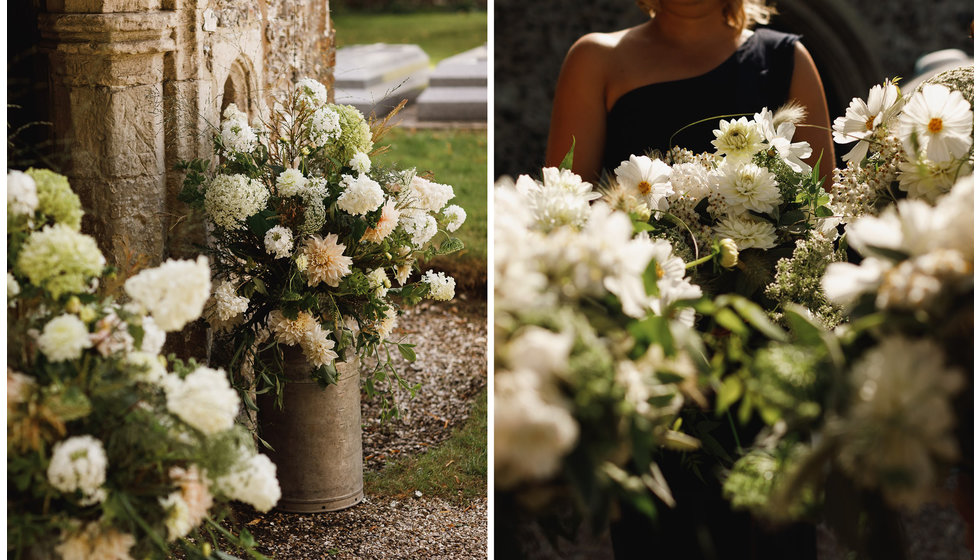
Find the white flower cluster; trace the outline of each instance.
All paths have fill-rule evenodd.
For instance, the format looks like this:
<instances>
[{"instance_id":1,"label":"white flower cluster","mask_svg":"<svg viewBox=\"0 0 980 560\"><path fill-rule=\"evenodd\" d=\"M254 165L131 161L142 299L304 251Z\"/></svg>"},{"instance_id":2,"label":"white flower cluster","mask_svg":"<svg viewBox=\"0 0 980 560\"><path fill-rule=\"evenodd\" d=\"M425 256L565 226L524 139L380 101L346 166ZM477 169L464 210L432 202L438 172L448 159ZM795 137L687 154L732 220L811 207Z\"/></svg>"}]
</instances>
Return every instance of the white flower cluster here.
<instances>
[{"instance_id":1,"label":"white flower cluster","mask_svg":"<svg viewBox=\"0 0 980 560\"><path fill-rule=\"evenodd\" d=\"M369 156L363 152L357 152L352 158L348 164L349 166L360 174L365 174L369 172L371 168L371 162Z\"/></svg>"},{"instance_id":2,"label":"white flower cluster","mask_svg":"<svg viewBox=\"0 0 980 560\"><path fill-rule=\"evenodd\" d=\"M421 277L421 282L427 284L428 288L427 297L434 300L445 301L451 300L455 295L455 280L451 277L447 276L442 272L436 272L429 270Z\"/></svg>"},{"instance_id":3,"label":"white flower cluster","mask_svg":"<svg viewBox=\"0 0 980 560\"><path fill-rule=\"evenodd\" d=\"M845 210L852 205L847 202L848 190L860 190L866 186L874 193L884 190L888 184L897 178L900 188L911 197L933 201L951 188L958 178L972 173L973 113L968 102L961 93L940 84L928 83L904 98L895 84L887 82L871 88L867 101L857 98L852 100L844 116L836 118L833 126L835 143L857 143L844 157L849 167L835 182L835 198L844 198Z\"/></svg>"},{"instance_id":4,"label":"white flower cluster","mask_svg":"<svg viewBox=\"0 0 980 560\"><path fill-rule=\"evenodd\" d=\"M170 259L158 267L143 271L127 280L124 286L127 294L153 317L156 326L167 332L178 331L189 322L199 318L211 292L210 271L208 260L205 256L199 256L196 261Z\"/></svg>"},{"instance_id":5,"label":"white flower cluster","mask_svg":"<svg viewBox=\"0 0 980 560\"><path fill-rule=\"evenodd\" d=\"M237 295L235 283L226 280L219 283L217 287L214 291L215 309L215 313L219 321L223 322L230 321L241 315L247 311L250 300L246 297Z\"/></svg>"},{"instance_id":6,"label":"white flower cluster","mask_svg":"<svg viewBox=\"0 0 980 560\"><path fill-rule=\"evenodd\" d=\"M850 245L864 257L860 264L836 263L829 265L821 283L828 300L849 308L865 293L875 294L875 306L880 309L928 310L942 295L973 284L973 175L960 179L948 194L940 198L935 207L922 200L905 199L888 208L878 216L865 216L847 226L847 238ZM903 259L895 259L898 254L908 256Z\"/></svg>"},{"instance_id":7,"label":"white flower cluster","mask_svg":"<svg viewBox=\"0 0 980 560\"><path fill-rule=\"evenodd\" d=\"M300 79L296 82L295 89L301 103L311 107L318 107L327 104L328 100L328 93L325 85L314 79L305 77Z\"/></svg>"},{"instance_id":8,"label":"white flower cluster","mask_svg":"<svg viewBox=\"0 0 980 560\"><path fill-rule=\"evenodd\" d=\"M83 494L80 505L89 505L103 501L106 497L106 493L102 486L105 482L108 462L102 442L89 435L70 437L55 444L47 471L48 480L54 488L67 493L79 491Z\"/></svg>"},{"instance_id":9,"label":"white flower cluster","mask_svg":"<svg viewBox=\"0 0 980 560\"><path fill-rule=\"evenodd\" d=\"M379 208L385 201L385 194L380 185L366 175L360 174L356 179L350 175L343 175L341 182L343 191L337 201L337 206L342 210L352 215L364 215Z\"/></svg>"},{"instance_id":10,"label":"white flower cluster","mask_svg":"<svg viewBox=\"0 0 980 560\"><path fill-rule=\"evenodd\" d=\"M455 204L446 206L442 211L443 215L446 219L446 229L450 232L455 232L462 226L465 221L467 216L465 210L461 207Z\"/></svg>"},{"instance_id":11,"label":"white flower cluster","mask_svg":"<svg viewBox=\"0 0 980 560\"><path fill-rule=\"evenodd\" d=\"M446 205L448 201L454 197L454 191L452 186L433 182L418 176L414 176L409 184L406 194L406 205L411 208L415 208L425 210L429 212L438 212Z\"/></svg>"},{"instance_id":12,"label":"white flower cluster","mask_svg":"<svg viewBox=\"0 0 980 560\"><path fill-rule=\"evenodd\" d=\"M204 200L204 207L208 215L216 226L229 230L240 228L246 219L262 210L265 206L270 195L268 189L260 182L243 175L228 175L218 174L206 188Z\"/></svg>"},{"instance_id":13,"label":"white flower cluster","mask_svg":"<svg viewBox=\"0 0 980 560\"><path fill-rule=\"evenodd\" d=\"M167 386L167 409L189 425L207 435L213 435L231 428L239 409L239 400L237 392L231 387L224 371L201 366L182 379Z\"/></svg>"},{"instance_id":14,"label":"white flower cluster","mask_svg":"<svg viewBox=\"0 0 980 560\"><path fill-rule=\"evenodd\" d=\"M276 187L278 194L282 197L301 196L305 194L308 180L299 169L292 168L288 168L278 175L276 179Z\"/></svg>"},{"instance_id":15,"label":"white flower cluster","mask_svg":"<svg viewBox=\"0 0 980 560\"><path fill-rule=\"evenodd\" d=\"M266 455L260 454L254 454L247 461L241 462L229 473L219 478L215 482L216 487L229 498L241 501L250 505L260 512L267 512L272 509L281 497L281 490L276 475L276 467Z\"/></svg>"},{"instance_id":16,"label":"white flower cluster","mask_svg":"<svg viewBox=\"0 0 980 560\"><path fill-rule=\"evenodd\" d=\"M411 243L416 248L421 248L433 238L438 230L438 224L433 216L422 210L411 209L407 209L400 212L399 223L403 230L411 236Z\"/></svg>"},{"instance_id":17,"label":"white flower cluster","mask_svg":"<svg viewBox=\"0 0 980 560\"><path fill-rule=\"evenodd\" d=\"M265 249L268 254L272 255L277 259L289 257L292 253L294 242L292 231L284 226L274 226L267 231L264 240Z\"/></svg>"},{"instance_id":18,"label":"white flower cluster","mask_svg":"<svg viewBox=\"0 0 980 560\"><path fill-rule=\"evenodd\" d=\"M549 231L563 226L582 227L588 219L589 203L602 195L592 190L592 185L581 180L580 176L569 171L556 168L544 168L542 181L538 182L526 175L519 175L514 187L528 206L531 216L540 230Z\"/></svg>"},{"instance_id":19,"label":"white flower cluster","mask_svg":"<svg viewBox=\"0 0 980 560\"><path fill-rule=\"evenodd\" d=\"M89 337L88 326L76 316L71 314L64 314L49 321L45 326L42 333L38 339L38 346L50 362L57 362L76 359L81 357L83 350L92 347L92 342Z\"/></svg>"},{"instance_id":20,"label":"white flower cluster","mask_svg":"<svg viewBox=\"0 0 980 560\"><path fill-rule=\"evenodd\" d=\"M221 125L221 139L225 154L240 153L249 153L254 150L257 145L258 137L249 124L247 115L238 108L236 104L230 103L223 113L224 120Z\"/></svg>"},{"instance_id":21,"label":"white flower cluster","mask_svg":"<svg viewBox=\"0 0 980 560\"><path fill-rule=\"evenodd\" d=\"M29 175L23 172L14 170L9 170L7 177L7 212L16 215L33 215L39 203L36 184L33 178Z\"/></svg>"},{"instance_id":22,"label":"white flower cluster","mask_svg":"<svg viewBox=\"0 0 980 560\"><path fill-rule=\"evenodd\" d=\"M337 112L326 106L322 106L315 110L308 121L308 132L311 144L314 146L322 146L337 138L341 131L340 117Z\"/></svg>"}]
</instances>

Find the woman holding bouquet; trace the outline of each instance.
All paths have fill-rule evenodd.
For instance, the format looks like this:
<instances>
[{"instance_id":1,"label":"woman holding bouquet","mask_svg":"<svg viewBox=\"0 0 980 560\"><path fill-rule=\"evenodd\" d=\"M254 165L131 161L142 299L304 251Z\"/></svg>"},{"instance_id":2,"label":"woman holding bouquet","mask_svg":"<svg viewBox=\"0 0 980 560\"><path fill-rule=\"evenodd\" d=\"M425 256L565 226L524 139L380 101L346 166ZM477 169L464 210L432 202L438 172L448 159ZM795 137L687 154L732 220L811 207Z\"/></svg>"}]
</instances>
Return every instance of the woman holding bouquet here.
<instances>
[{"instance_id":1,"label":"woman holding bouquet","mask_svg":"<svg viewBox=\"0 0 980 560\"><path fill-rule=\"evenodd\" d=\"M821 80L813 61L797 36L764 29L752 32L751 25L768 22L773 11L760 0L636 0L653 17L639 26L611 33L591 33L580 38L569 50L561 71L555 96L545 165L557 166L574 144L573 171L593 183L634 154L641 155L651 150L667 151L676 145L698 153L714 151L712 133L720 117L751 116L765 107L774 110L793 100L808 114L792 140L809 142L813 153L806 162L813 166L821 155L820 176L828 177L835 163L828 111ZM695 458L667 451L659 460L678 506L659 508L654 535L648 519L624 505L622 519L612 527L613 542L617 558L708 558L798 559L815 558L816 539L812 527L798 526L774 532L762 528L745 512L733 511L720 492L719 471L732 465L704 452ZM727 427L709 433L734 456L737 445ZM751 426L740 429L743 443L752 439Z\"/></svg>"},{"instance_id":2,"label":"woman holding bouquet","mask_svg":"<svg viewBox=\"0 0 980 560\"><path fill-rule=\"evenodd\" d=\"M577 40L566 55L556 88L545 165L557 166L575 141L573 171L589 181L598 180L603 170L612 171L620 162L653 149L665 151L676 145L696 152L711 151L712 131L721 115L752 114L765 107L774 111L790 100L798 102L808 114L795 139L808 142L812 148L811 165L822 154L820 176L829 176L834 162L829 116L821 80L813 61L797 36L762 29L752 32L752 24L767 23L774 10L759 0L636 0L653 17L639 26L610 33L590 33Z\"/></svg>"}]
</instances>

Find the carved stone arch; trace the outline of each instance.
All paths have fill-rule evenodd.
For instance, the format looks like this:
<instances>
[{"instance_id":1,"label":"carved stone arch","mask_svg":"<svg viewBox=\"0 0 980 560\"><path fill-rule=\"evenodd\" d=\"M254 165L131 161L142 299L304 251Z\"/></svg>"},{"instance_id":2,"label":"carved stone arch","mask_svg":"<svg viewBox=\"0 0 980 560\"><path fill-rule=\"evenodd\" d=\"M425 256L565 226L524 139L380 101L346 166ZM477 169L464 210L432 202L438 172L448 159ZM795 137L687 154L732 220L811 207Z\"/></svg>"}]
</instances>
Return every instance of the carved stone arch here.
<instances>
[{"instance_id":1,"label":"carved stone arch","mask_svg":"<svg viewBox=\"0 0 980 560\"><path fill-rule=\"evenodd\" d=\"M256 88L257 80L252 63L245 55L239 57L229 66L229 71L224 81L221 102L221 113L223 113L226 107L232 103L236 104L238 108L247 114L251 120L257 113L257 95Z\"/></svg>"},{"instance_id":2,"label":"carved stone arch","mask_svg":"<svg viewBox=\"0 0 980 560\"><path fill-rule=\"evenodd\" d=\"M871 86L885 79L875 40L875 32L862 15L849 4L841 0L781 0L776 4L779 14L773 18L772 27L778 29L803 35L803 41L817 66L824 84L831 119L843 114L852 97L866 97Z\"/></svg>"}]
</instances>

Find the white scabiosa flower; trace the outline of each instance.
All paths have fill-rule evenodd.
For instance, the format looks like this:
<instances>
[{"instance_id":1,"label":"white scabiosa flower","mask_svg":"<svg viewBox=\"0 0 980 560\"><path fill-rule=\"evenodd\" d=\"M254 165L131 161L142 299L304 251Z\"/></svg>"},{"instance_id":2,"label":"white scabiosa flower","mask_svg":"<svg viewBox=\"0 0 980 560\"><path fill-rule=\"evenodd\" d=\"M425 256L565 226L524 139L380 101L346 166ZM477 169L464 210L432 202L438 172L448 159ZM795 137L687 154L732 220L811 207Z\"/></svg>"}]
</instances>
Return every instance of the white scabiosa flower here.
<instances>
[{"instance_id":1,"label":"white scabiosa flower","mask_svg":"<svg viewBox=\"0 0 980 560\"><path fill-rule=\"evenodd\" d=\"M266 455L256 454L244 460L239 461L232 471L216 480L216 486L222 494L229 498L249 504L261 512L267 512L272 509L281 497L281 490L276 475L276 467Z\"/></svg>"},{"instance_id":2,"label":"white scabiosa flower","mask_svg":"<svg viewBox=\"0 0 980 560\"><path fill-rule=\"evenodd\" d=\"M342 210L352 215L364 215L379 208L385 201L384 191L378 183L365 175L360 175L356 178L349 175L343 175L341 185L344 189L337 201L337 206Z\"/></svg>"},{"instance_id":3,"label":"white scabiosa flower","mask_svg":"<svg viewBox=\"0 0 980 560\"><path fill-rule=\"evenodd\" d=\"M268 254L273 255L276 259L289 257L292 253L294 239L291 230L283 226L275 226L267 231L264 240L265 249Z\"/></svg>"},{"instance_id":4,"label":"white scabiosa flower","mask_svg":"<svg viewBox=\"0 0 980 560\"><path fill-rule=\"evenodd\" d=\"M189 322L198 318L211 294L210 270L207 257L199 256L196 261L171 259L156 268L145 270L127 280L124 286L126 292L134 301L151 314L157 326L167 332L178 331Z\"/></svg>"},{"instance_id":5,"label":"white scabiosa flower","mask_svg":"<svg viewBox=\"0 0 980 560\"><path fill-rule=\"evenodd\" d=\"M424 211L418 210L406 210L402 211L399 223L404 230L411 236L411 242L414 247L421 248L434 237L438 230L438 226L435 218Z\"/></svg>"},{"instance_id":6,"label":"white scabiosa flower","mask_svg":"<svg viewBox=\"0 0 980 560\"><path fill-rule=\"evenodd\" d=\"M379 243L394 231L398 225L401 213L395 200L389 199L382 208L381 214L376 225L367 229L363 237L364 240L375 243Z\"/></svg>"},{"instance_id":7,"label":"white scabiosa flower","mask_svg":"<svg viewBox=\"0 0 980 560\"><path fill-rule=\"evenodd\" d=\"M80 357L84 349L93 347L87 326L77 316L70 314L64 314L49 321L45 326L42 333L38 339L38 344L41 351L50 362L57 362L76 359Z\"/></svg>"},{"instance_id":8,"label":"white scabiosa flower","mask_svg":"<svg viewBox=\"0 0 980 560\"><path fill-rule=\"evenodd\" d=\"M415 175L409 185L408 193L411 199L409 205L410 207L422 209L431 212L439 212L454 196L454 191L452 186L433 182Z\"/></svg>"},{"instance_id":9,"label":"white scabiosa flower","mask_svg":"<svg viewBox=\"0 0 980 560\"><path fill-rule=\"evenodd\" d=\"M289 168L278 175L276 179L276 188L278 193L281 197L302 196L306 194L308 180L299 169Z\"/></svg>"},{"instance_id":10,"label":"white scabiosa flower","mask_svg":"<svg viewBox=\"0 0 980 560\"><path fill-rule=\"evenodd\" d=\"M192 427L209 436L229 429L233 426L239 407L238 394L230 385L224 371L201 366L185 378L167 389L167 409Z\"/></svg>"},{"instance_id":11,"label":"white scabiosa flower","mask_svg":"<svg viewBox=\"0 0 980 560\"><path fill-rule=\"evenodd\" d=\"M466 213L464 209L457 205L449 205L444 208L442 212L447 221L446 226L447 231L454 232L465 222L466 217Z\"/></svg>"},{"instance_id":12,"label":"white scabiosa flower","mask_svg":"<svg viewBox=\"0 0 980 560\"><path fill-rule=\"evenodd\" d=\"M715 129L713 133L716 138L711 143L715 146L717 153L722 154L729 158L740 160L748 160L764 148L764 137L761 129L756 121L749 121L746 117L742 117L737 120L719 120L719 129Z\"/></svg>"},{"instance_id":13,"label":"white scabiosa flower","mask_svg":"<svg viewBox=\"0 0 980 560\"><path fill-rule=\"evenodd\" d=\"M369 172L371 168L371 161L368 155L363 152L357 152L348 163L349 166L360 174L364 174Z\"/></svg>"},{"instance_id":14,"label":"white scabiosa flower","mask_svg":"<svg viewBox=\"0 0 980 560\"><path fill-rule=\"evenodd\" d=\"M631 155L629 160L622 162L615 170L616 179L620 186L630 194L644 201L651 211L665 211L669 209L669 198L673 193L673 188L670 183L671 167L659 159L652 159L646 156Z\"/></svg>"},{"instance_id":15,"label":"white scabiosa flower","mask_svg":"<svg viewBox=\"0 0 980 560\"><path fill-rule=\"evenodd\" d=\"M721 219L715 226L713 230L715 237L721 239L730 238L735 242L739 250L743 251L750 248L769 249L776 245L776 229L771 223L746 216L729 215Z\"/></svg>"},{"instance_id":16,"label":"white scabiosa flower","mask_svg":"<svg viewBox=\"0 0 980 560\"><path fill-rule=\"evenodd\" d=\"M265 208L269 195L268 189L260 182L239 174L237 175L217 175L206 188L204 200L204 207L211 220L219 227L230 230L241 228L245 220Z\"/></svg>"},{"instance_id":17,"label":"white scabiosa flower","mask_svg":"<svg viewBox=\"0 0 980 560\"><path fill-rule=\"evenodd\" d=\"M425 273L421 279L423 283L427 284L429 289L427 295L430 299L442 301L447 301L452 299L455 294L455 280L451 277L446 275L442 272L435 272L430 270Z\"/></svg>"},{"instance_id":18,"label":"white scabiosa flower","mask_svg":"<svg viewBox=\"0 0 980 560\"><path fill-rule=\"evenodd\" d=\"M972 148L973 113L970 109L970 105L959 91L952 91L945 86L938 84L925 84L922 89L911 96L898 119L898 134L910 159L916 159L920 153L933 162L942 162L963 157Z\"/></svg>"},{"instance_id":19,"label":"white scabiosa flower","mask_svg":"<svg viewBox=\"0 0 980 560\"><path fill-rule=\"evenodd\" d=\"M7 177L7 207L8 213L19 215L33 215L39 204L37 189L35 181L31 176L26 173L15 170L9 170Z\"/></svg>"},{"instance_id":20,"label":"white scabiosa flower","mask_svg":"<svg viewBox=\"0 0 980 560\"><path fill-rule=\"evenodd\" d=\"M851 408L842 423L842 434L839 458L841 466L863 486L880 489L889 503L896 506L915 508L932 497L939 479L935 461L953 461L959 456L953 429L955 422L951 399L964 385L962 373L944 365L944 350L928 339L908 339L901 337L890 337L868 352L853 366L852 375L854 391Z\"/></svg>"},{"instance_id":21,"label":"white scabiosa flower","mask_svg":"<svg viewBox=\"0 0 980 560\"><path fill-rule=\"evenodd\" d=\"M859 98L852 99L844 115L835 119L833 126L833 138L836 143L843 144L858 142L842 159L847 162L858 164L866 157L871 140L880 127L886 126L902 107L901 95L897 86L891 83L885 83L871 88L867 102Z\"/></svg>"},{"instance_id":22,"label":"white scabiosa flower","mask_svg":"<svg viewBox=\"0 0 980 560\"><path fill-rule=\"evenodd\" d=\"M53 487L63 492L70 493L80 491L84 497L81 503L86 506L105 500L106 494L102 487L106 479L107 459L102 442L90 435L70 437L55 444L47 471L47 478Z\"/></svg>"},{"instance_id":23,"label":"white scabiosa flower","mask_svg":"<svg viewBox=\"0 0 980 560\"><path fill-rule=\"evenodd\" d=\"M774 175L766 169L750 162L732 162L726 161L716 170L711 173L711 178L717 185L717 190L724 198L731 213L740 213L750 210L762 213L768 213L775 209L782 200L778 184Z\"/></svg>"}]
</instances>

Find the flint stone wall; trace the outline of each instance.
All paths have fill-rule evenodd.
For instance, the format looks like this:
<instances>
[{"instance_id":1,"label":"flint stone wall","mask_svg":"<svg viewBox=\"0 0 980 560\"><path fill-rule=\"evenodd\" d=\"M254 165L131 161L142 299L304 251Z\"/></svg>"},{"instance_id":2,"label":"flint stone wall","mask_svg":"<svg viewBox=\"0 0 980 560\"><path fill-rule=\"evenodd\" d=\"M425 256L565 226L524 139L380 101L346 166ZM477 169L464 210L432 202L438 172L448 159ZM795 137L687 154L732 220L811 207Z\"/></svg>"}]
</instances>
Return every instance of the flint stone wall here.
<instances>
[{"instance_id":1,"label":"flint stone wall","mask_svg":"<svg viewBox=\"0 0 980 560\"><path fill-rule=\"evenodd\" d=\"M926 53L945 48L958 48L973 56L972 34L973 4L967 0L939 0L927 2L916 0L778 0L774 3L781 13L772 23L773 28L802 34L804 43L813 55L823 78L832 119L842 114L852 96L866 96L869 88L887 77L912 77L915 60ZM643 23L647 17L631 0L591 0L572 4L561 0L494 0L495 34L494 50L495 176L533 173L543 165L554 88L565 52L578 37L593 31L607 32Z\"/></svg>"}]
</instances>

